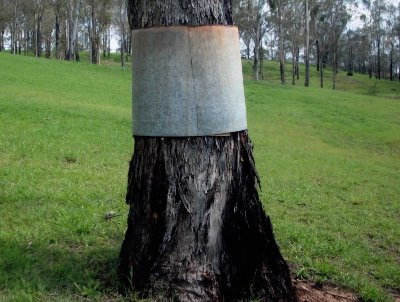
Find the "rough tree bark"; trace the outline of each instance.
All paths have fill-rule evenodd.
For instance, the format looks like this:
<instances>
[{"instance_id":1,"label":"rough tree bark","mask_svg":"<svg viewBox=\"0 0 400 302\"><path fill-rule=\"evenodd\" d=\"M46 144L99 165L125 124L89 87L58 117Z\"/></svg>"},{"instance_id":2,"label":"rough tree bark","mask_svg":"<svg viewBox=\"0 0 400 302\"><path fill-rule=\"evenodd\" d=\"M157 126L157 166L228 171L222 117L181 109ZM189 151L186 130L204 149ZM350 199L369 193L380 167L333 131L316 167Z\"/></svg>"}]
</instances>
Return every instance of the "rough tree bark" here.
<instances>
[{"instance_id":1,"label":"rough tree bark","mask_svg":"<svg viewBox=\"0 0 400 302\"><path fill-rule=\"evenodd\" d=\"M222 136L194 137L149 137L135 136L134 154L129 166L127 200L130 207L127 230L120 254L119 275L123 289L134 289L144 296L157 296L162 300L171 299L181 301L234 301L242 299L256 298L262 301L297 301L291 282L289 269L281 254L275 241L269 217L265 215L257 191L258 176L255 167L250 140L246 130ZM229 0L173 1L164 0L148 1L130 1L128 5L129 20L132 29L159 26L184 24L194 26L214 24L232 25L231 4Z\"/></svg>"}]
</instances>

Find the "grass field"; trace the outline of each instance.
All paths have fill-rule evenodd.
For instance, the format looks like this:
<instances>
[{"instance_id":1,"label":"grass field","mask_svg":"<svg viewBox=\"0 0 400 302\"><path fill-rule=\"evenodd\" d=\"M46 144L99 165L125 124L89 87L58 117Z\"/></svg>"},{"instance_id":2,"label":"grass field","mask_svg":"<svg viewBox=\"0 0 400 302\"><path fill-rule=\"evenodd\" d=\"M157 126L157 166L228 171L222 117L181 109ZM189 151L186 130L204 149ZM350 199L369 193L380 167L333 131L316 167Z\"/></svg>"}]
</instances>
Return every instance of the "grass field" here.
<instances>
[{"instance_id":1,"label":"grass field","mask_svg":"<svg viewBox=\"0 0 400 302\"><path fill-rule=\"evenodd\" d=\"M123 301L116 293L116 272L117 260L126 225L127 207L124 202L128 164L133 148L131 133L131 74L129 68L122 69L112 60L101 66L31 58L0 53L0 301ZM342 73L338 74L338 90L331 91L330 72L326 73L325 89L318 88L318 80L313 70L311 88L304 88L301 84L281 86L278 82L278 64L268 62L265 66L265 80L257 83L251 80L250 63L243 61L250 136L255 144L256 163L262 180L261 197L274 225L276 236L285 257L292 265L297 278L331 283L354 290L363 301L392 301L394 296L400 293L400 82L376 81L360 75L349 78ZM103 216L110 211L118 213L114 219L106 220Z\"/></svg>"}]
</instances>

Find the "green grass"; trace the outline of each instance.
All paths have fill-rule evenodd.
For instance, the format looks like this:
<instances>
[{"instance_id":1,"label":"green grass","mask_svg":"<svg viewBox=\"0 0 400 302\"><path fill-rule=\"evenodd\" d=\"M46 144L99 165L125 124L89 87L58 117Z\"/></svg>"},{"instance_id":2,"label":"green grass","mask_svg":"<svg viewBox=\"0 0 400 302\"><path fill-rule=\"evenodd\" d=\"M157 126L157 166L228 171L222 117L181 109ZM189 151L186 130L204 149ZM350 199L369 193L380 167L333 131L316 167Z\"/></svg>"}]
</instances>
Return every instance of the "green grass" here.
<instances>
[{"instance_id":1,"label":"green grass","mask_svg":"<svg viewBox=\"0 0 400 302\"><path fill-rule=\"evenodd\" d=\"M116 294L116 264L126 225L127 207L124 202L128 164L133 148L131 133L130 68L121 69L114 58L99 66L0 54L0 301L119 301L124 299ZM319 89L317 73L313 70L310 87L279 85L278 64L269 62L265 66L265 80L258 83L251 80L251 66L244 61L245 85L250 135L255 145L256 164L262 179L261 197L273 223L277 239L285 257L293 266L296 277L331 283L352 289L365 301L392 301L391 294L400 290L400 83L376 80L359 75L349 78L343 73L338 74L338 91L330 90L330 72L326 72L326 89ZM121 215L106 221L104 214L113 210ZM370 85L376 86L372 96Z\"/></svg>"}]
</instances>

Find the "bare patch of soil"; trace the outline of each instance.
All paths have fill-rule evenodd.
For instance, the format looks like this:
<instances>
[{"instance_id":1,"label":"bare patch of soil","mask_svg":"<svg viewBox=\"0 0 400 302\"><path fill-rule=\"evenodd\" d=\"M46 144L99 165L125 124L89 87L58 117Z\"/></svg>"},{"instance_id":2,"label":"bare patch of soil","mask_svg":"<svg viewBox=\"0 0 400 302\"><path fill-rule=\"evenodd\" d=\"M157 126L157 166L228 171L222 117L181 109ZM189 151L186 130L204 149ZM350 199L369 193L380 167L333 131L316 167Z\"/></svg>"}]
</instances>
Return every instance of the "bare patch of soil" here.
<instances>
[{"instance_id":1,"label":"bare patch of soil","mask_svg":"<svg viewBox=\"0 0 400 302\"><path fill-rule=\"evenodd\" d=\"M355 302L359 301L358 297L353 293L347 290L341 289L340 288L328 285L321 285L308 281L299 281L293 280L293 283L296 288L298 296L300 302L351 302L351 301Z\"/></svg>"}]
</instances>

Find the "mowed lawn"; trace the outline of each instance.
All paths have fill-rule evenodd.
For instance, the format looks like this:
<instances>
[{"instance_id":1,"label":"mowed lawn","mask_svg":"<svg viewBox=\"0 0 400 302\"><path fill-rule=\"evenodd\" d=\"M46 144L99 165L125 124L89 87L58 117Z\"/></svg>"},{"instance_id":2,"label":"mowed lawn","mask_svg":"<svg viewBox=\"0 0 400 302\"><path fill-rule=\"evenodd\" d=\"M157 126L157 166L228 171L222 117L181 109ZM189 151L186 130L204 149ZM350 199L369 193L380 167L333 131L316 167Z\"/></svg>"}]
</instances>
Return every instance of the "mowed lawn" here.
<instances>
[{"instance_id":1,"label":"mowed lawn","mask_svg":"<svg viewBox=\"0 0 400 302\"><path fill-rule=\"evenodd\" d=\"M128 164L133 148L131 133L131 73L129 68L122 69L112 60L101 66L33 58L0 53L0 301L121 301L125 299L117 295L116 265L126 225L127 207L124 201ZM331 283L354 290L364 301L392 301L400 292L400 82L374 81L362 75L347 77L344 72L338 75L338 90L332 90L328 71L324 90L319 88L314 69L310 88L304 88L301 84L281 86L278 82L278 64L268 62L265 66L265 80L257 83L251 80L250 63L243 61L249 132L255 147L256 164L262 180L260 195L273 223L276 236L284 256L291 265L296 278ZM117 216L106 221L105 214L114 211Z\"/></svg>"}]
</instances>

